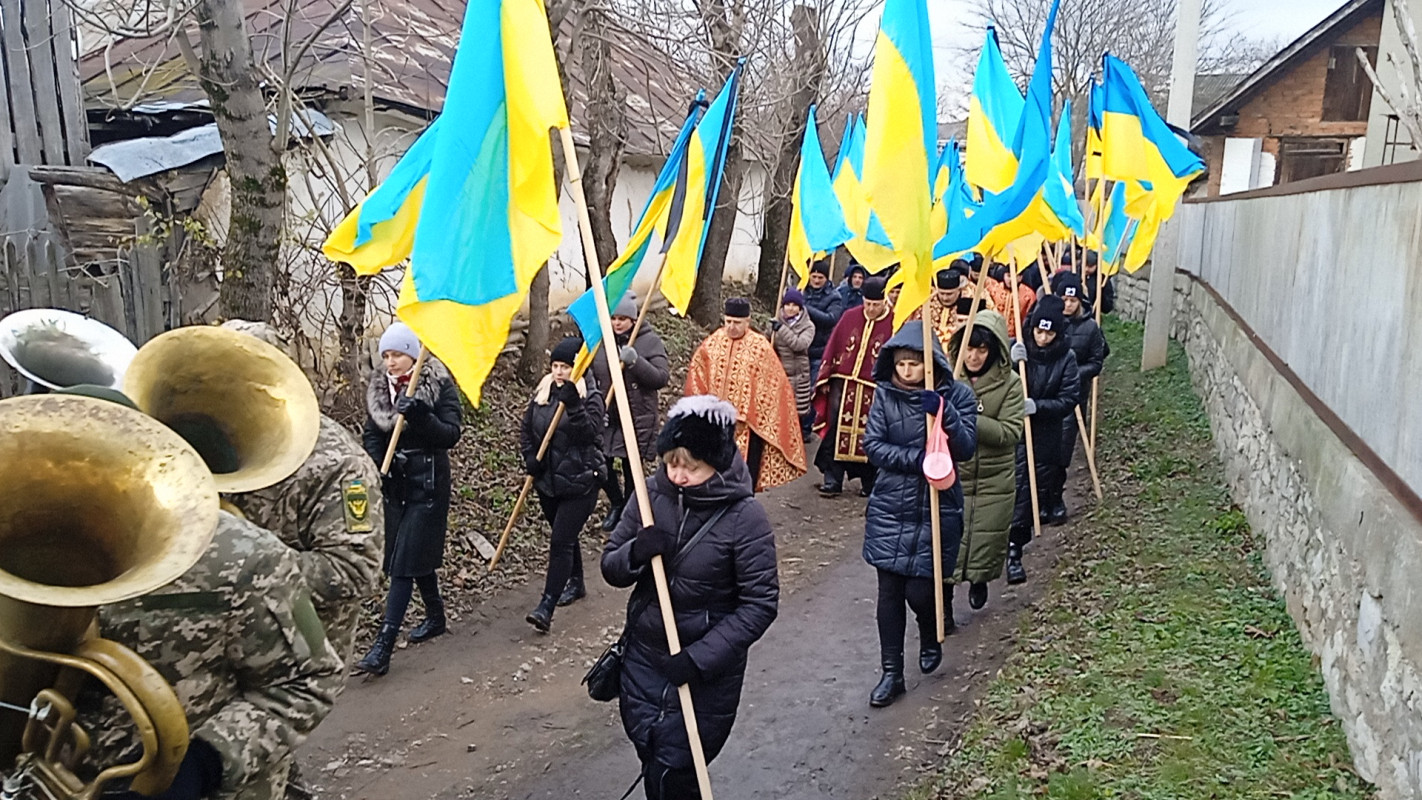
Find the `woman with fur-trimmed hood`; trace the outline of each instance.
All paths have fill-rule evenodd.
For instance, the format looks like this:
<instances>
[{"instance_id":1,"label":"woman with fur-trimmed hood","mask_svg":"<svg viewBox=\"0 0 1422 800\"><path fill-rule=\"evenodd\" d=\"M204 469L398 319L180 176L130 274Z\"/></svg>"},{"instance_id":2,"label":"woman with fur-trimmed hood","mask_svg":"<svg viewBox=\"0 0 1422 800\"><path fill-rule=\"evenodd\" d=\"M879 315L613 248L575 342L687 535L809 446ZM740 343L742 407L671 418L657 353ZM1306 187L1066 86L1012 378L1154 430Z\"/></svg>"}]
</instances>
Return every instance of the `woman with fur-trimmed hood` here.
<instances>
[{"instance_id":1,"label":"woman with fur-trimmed hood","mask_svg":"<svg viewBox=\"0 0 1422 800\"><path fill-rule=\"evenodd\" d=\"M435 358L426 358L413 398L406 395L422 345L412 330L402 322L393 323L381 336L380 349L383 365L372 372L367 389L367 419L363 434L363 448L378 465L383 463L397 418L403 413L406 422L389 475L383 479L385 534L383 569L391 579L384 620L370 651L356 666L357 671L378 675L385 674L414 588L418 586L427 616L409 635L409 641L416 644L446 632L445 610L438 589L436 571L442 562L451 492L449 451L461 436L462 408L459 390L446 367Z\"/></svg>"}]
</instances>

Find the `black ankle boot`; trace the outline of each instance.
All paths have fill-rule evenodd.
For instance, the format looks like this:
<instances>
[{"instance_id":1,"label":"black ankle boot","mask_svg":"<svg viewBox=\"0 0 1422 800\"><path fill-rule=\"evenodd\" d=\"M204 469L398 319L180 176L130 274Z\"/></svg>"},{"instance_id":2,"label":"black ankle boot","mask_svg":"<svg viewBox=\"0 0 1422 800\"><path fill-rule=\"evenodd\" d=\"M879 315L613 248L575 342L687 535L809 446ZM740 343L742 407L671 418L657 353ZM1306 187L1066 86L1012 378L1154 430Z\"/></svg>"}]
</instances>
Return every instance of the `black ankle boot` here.
<instances>
[{"instance_id":1,"label":"black ankle boot","mask_svg":"<svg viewBox=\"0 0 1422 800\"><path fill-rule=\"evenodd\" d=\"M1046 512L1047 519L1047 523L1054 526L1058 526L1066 523L1068 519L1068 512L1063 499L1059 494L1052 499Z\"/></svg>"},{"instance_id":2,"label":"black ankle boot","mask_svg":"<svg viewBox=\"0 0 1422 800\"><path fill-rule=\"evenodd\" d=\"M383 622L369 652L355 666L356 672L379 676L388 674L390 660L399 631L399 626Z\"/></svg>"},{"instance_id":3,"label":"black ankle boot","mask_svg":"<svg viewBox=\"0 0 1422 800\"><path fill-rule=\"evenodd\" d=\"M557 603L558 606L568 606L580 599L586 597L586 590L582 574L575 574L570 577Z\"/></svg>"},{"instance_id":4,"label":"black ankle boot","mask_svg":"<svg viewBox=\"0 0 1422 800\"><path fill-rule=\"evenodd\" d=\"M941 665L943 656L942 644L936 641L936 630L934 636L920 643L919 663L921 674L931 674Z\"/></svg>"},{"instance_id":5,"label":"black ankle boot","mask_svg":"<svg viewBox=\"0 0 1422 800\"><path fill-rule=\"evenodd\" d=\"M882 663L883 673L881 679L871 693L870 700L871 707L880 708L889 706L899 697L906 693L906 687L904 677L904 657L901 651L896 654L886 654L882 656Z\"/></svg>"},{"instance_id":6,"label":"black ankle boot","mask_svg":"<svg viewBox=\"0 0 1422 800\"><path fill-rule=\"evenodd\" d=\"M614 530L622 514L623 508L619 505L612 507L608 514L604 519L601 525L601 529L605 532L610 532Z\"/></svg>"},{"instance_id":7,"label":"black ankle boot","mask_svg":"<svg viewBox=\"0 0 1422 800\"><path fill-rule=\"evenodd\" d=\"M407 638L410 643L417 644L442 635L447 632L447 622L443 600L436 597L433 601L426 599L426 618L411 631Z\"/></svg>"},{"instance_id":8,"label":"black ankle boot","mask_svg":"<svg viewBox=\"0 0 1422 800\"><path fill-rule=\"evenodd\" d=\"M557 598L551 595L544 595L536 608L527 615L526 621L535 627L539 632L547 633L550 629Z\"/></svg>"},{"instance_id":9,"label":"black ankle boot","mask_svg":"<svg viewBox=\"0 0 1422 800\"><path fill-rule=\"evenodd\" d=\"M1021 547L1017 545L1010 545L1009 550L1007 564L1007 580L1010 585L1017 585L1023 583L1027 580L1027 575L1021 560Z\"/></svg>"},{"instance_id":10,"label":"black ankle boot","mask_svg":"<svg viewBox=\"0 0 1422 800\"><path fill-rule=\"evenodd\" d=\"M975 582L970 585L968 596L970 607L974 610L979 610L984 607L988 599L988 584L984 582Z\"/></svg>"}]
</instances>

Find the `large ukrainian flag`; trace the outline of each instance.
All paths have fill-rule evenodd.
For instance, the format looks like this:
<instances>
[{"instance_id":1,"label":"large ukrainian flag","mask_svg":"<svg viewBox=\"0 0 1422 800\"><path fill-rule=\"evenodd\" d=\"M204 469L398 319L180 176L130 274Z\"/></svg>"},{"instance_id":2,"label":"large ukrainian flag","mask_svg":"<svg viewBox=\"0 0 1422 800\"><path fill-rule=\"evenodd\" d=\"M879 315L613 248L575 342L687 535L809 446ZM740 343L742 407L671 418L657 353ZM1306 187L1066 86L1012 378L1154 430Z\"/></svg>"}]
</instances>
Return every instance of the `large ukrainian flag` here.
<instances>
[{"instance_id":1,"label":"large ukrainian flag","mask_svg":"<svg viewBox=\"0 0 1422 800\"><path fill-rule=\"evenodd\" d=\"M1025 99L1008 72L1000 50L995 29L989 26L975 74L968 116L965 174L969 183L988 192L1001 193L1012 185L1018 169L1018 160L1012 141L1025 105Z\"/></svg>"},{"instance_id":2,"label":"large ukrainian flag","mask_svg":"<svg viewBox=\"0 0 1422 800\"><path fill-rule=\"evenodd\" d=\"M847 122L836 164L833 179L834 191L841 204L847 224L854 236L844 244L857 261L871 272L877 273L898 261L890 240L878 216L870 206L862 181L864 162L865 131L863 117L856 115Z\"/></svg>"},{"instance_id":3,"label":"large ukrainian flag","mask_svg":"<svg viewBox=\"0 0 1422 800\"><path fill-rule=\"evenodd\" d=\"M679 186L678 179L684 168L688 146L701 113L706 108L705 93L700 91L693 102L687 118L654 184L652 192L633 232L619 257L607 270L604 286L609 308L615 308L630 287L648 252L655 233L664 235L668 227L674 196ZM589 289L571 304L568 311L581 330L585 345L590 352L600 344L602 334L593 290Z\"/></svg>"},{"instance_id":4,"label":"large ukrainian flag","mask_svg":"<svg viewBox=\"0 0 1422 800\"><path fill-rule=\"evenodd\" d=\"M853 234L846 225L843 209L835 193L820 142L815 116L816 107L812 105L809 111L800 156L800 162L792 194L792 215L787 250L787 261L802 283L808 276L809 263L817 254L829 252L853 238Z\"/></svg>"},{"instance_id":5,"label":"large ukrainian flag","mask_svg":"<svg viewBox=\"0 0 1422 800\"><path fill-rule=\"evenodd\" d=\"M666 258L661 291L673 309L682 315L686 314L696 282L696 276L710 221L716 207L738 100L738 93L743 61L735 69L696 127L688 143L684 172L674 193L664 247Z\"/></svg>"},{"instance_id":6,"label":"large ukrainian flag","mask_svg":"<svg viewBox=\"0 0 1422 800\"><path fill-rule=\"evenodd\" d=\"M886 0L877 41L868 104L863 182L870 205L878 215L905 271L904 289L895 308L896 324L901 322L926 301L932 290L934 241L931 226L932 189L931 154L937 154L936 89L929 22L925 0Z\"/></svg>"},{"instance_id":7,"label":"large ukrainian flag","mask_svg":"<svg viewBox=\"0 0 1422 800\"><path fill-rule=\"evenodd\" d=\"M360 274L374 274L409 257L396 312L448 367L472 402L478 402L482 385L506 340L511 319L523 303L534 276L560 244L562 231L552 161L550 129L567 127L568 119L542 0L471 0L467 6L459 48L455 55L444 111L382 184L335 229L323 248L330 258L350 263Z\"/></svg>"}]
</instances>

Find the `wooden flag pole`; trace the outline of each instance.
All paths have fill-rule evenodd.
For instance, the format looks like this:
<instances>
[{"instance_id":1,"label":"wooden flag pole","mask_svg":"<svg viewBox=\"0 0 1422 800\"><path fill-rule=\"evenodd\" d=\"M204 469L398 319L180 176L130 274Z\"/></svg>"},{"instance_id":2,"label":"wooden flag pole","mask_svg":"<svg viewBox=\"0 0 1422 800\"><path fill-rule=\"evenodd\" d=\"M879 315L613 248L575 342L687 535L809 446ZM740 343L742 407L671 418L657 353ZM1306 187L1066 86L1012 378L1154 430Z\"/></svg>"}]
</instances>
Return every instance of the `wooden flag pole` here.
<instances>
[{"instance_id":1,"label":"wooden flag pole","mask_svg":"<svg viewBox=\"0 0 1422 800\"><path fill-rule=\"evenodd\" d=\"M588 208L582 184L581 171L570 126L562 127L560 133L570 191L577 209L587 271L594 287L602 284L602 270L598 265ZM679 685L678 695L702 799L713 800L710 779L689 685ZM670 654L675 655L682 650L674 614L663 556L652 558L651 567ZM643 527L650 527L655 524L640 452L634 435L624 438ZM594 291L594 298L604 341L615 342L607 299L604 292ZM614 392L627 396L620 360L609 357L608 362ZM636 431L629 403L619 403L618 410L624 432Z\"/></svg>"},{"instance_id":2,"label":"wooden flag pole","mask_svg":"<svg viewBox=\"0 0 1422 800\"><path fill-rule=\"evenodd\" d=\"M1102 319L1102 307L1104 292L1104 283L1103 278L1105 267L1104 235L1105 231L1104 221L1100 226L1103 240L1098 243L1103 247L1098 252L1096 304L1094 310L1096 321L1100 327ZM1096 452L1097 414L1100 375L1092 379L1091 398L1091 419L1087 444L1093 458ZM1099 222L1105 212L1106 183L1104 178L1099 179L1101 190L1097 195L1095 214Z\"/></svg>"},{"instance_id":3,"label":"wooden flag pole","mask_svg":"<svg viewBox=\"0 0 1422 800\"><path fill-rule=\"evenodd\" d=\"M963 329L963 333L956 359L953 374L956 380L961 375L971 334L985 290L986 279L988 272L988 266L985 262L982 267L978 281L975 287L973 300L967 320ZM923 316L927 317L927 303L925 303L925 312Z\"/></svg>"},{"instance_id":4,"label":"wooden flag pole","mask_svg":"<svg viewBox=\"0 0 1422 800\"><path fill-rule=\"evenodd\" d=\"M772 320L777 319L782 305L781 301L785 294L790 268L790 263L788 253L783 264L779 284L779 288L775 300L773 310ZM772 346L774 346L775 336L778 331L772 329L770 339Z\"/></svg>"},{"instance_id":5,"label":"wooden flag pole","mask_svg":"<svg viewBox=\"0 0 1422 800\"><path fill-rule=\"evenodd\" d=\"M946 639L945 598L942 556L942 539L940 513L941 501L938 489L930 486L931 543L933 566L937 641L941 644ZM929 302L925 301L921 314L922 320L925 378L925 388L936 390L934 371L933 340L936 335L928 321ZM931 440L935 416L929 413L926 418L926 435Z\"/></svg>"},{"instance_id":6,"label":"wooden flag pole","mask_svg":"<svg viewBox=\"0 0 1422 800\"><path fill-rule=\"evenodd\" d=\"M382 477L387 477L398 449L398 444L407 422L404 414L399 414L396 419L384 459L381 466L380 473ZM414 397L417 390L423 368L429 352L428 348L422 345L420 353L416 360L411 372L411 377L406 390L406 397Z\"/></svg>"},{"instance_id":7,"label":"wooden flag pole","mask_svg":"<svg viewBox=\"0 0 1422 800\"><path fill-rule=\"evenodd\" d=\"M1027 414L1024 421L1025 442L1034 537L1041 537L1040 509L1036 480L1032 416ZM1012 304L1015 323L1021 341L1025 342L1026 332L1023 328L1020 305L1016 302L1017 292L1017 268L1015 260L1009 266L1010 289L1014 300ZM1024 396L1029 397L1025 362L1019 362L1017 365Z\"/></svg>"}]
</instances>

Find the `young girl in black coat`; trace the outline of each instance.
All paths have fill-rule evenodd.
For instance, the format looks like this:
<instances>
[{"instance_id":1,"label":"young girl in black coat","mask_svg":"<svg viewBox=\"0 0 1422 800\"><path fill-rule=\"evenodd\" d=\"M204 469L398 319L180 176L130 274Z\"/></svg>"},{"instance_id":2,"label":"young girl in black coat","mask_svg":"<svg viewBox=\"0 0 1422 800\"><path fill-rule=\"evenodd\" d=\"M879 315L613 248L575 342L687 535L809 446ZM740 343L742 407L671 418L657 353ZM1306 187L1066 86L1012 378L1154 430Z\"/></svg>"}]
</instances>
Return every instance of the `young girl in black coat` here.
<instances>
[{"instance_id":1,"label":"young girl in black coat","mask_svg":"<svg viewBox=\"0 0 1422 800\"><path fill-rule=\"evenodd\" d=\"M549 632L555 605L567 605L586 595L579 536L594 508L606 467L602 449L605 418L602 396L589 376L574 380L572 374L583 341L566 337L555 346L550 355L550 373L540 382L524 416L521 432L521 450L527 474L532 476L544 515L551 527L549 557L543 596L538 606L525 619L540 632ZM561 401L564 410L546 453L540 460L538 452Z\"/></svg>"},{"instance_id":2,"label":"young girl in black coat","mask_svg":"<svg viewBox=\"0 0 1422 800\"><path fill-rule=\"evenodd\" d=\"M1027 395L1025 413L1033 435L1033 450L1039 507L1045 512L1061 500L1066 476L1067 460L1061 431L1067 417L1072 416L1079 398L1079 379L1076 358L1065 335L1066 325L1062 299L1056 295L1046 295L1039 300L1030 320L1030 333L1024 341L1012 345L1013 362L1027 362ZM1007 570L1008 584L1021 584L1027 579L1021 560L1022 548L1032 539L1031 499L1025 441L1017 447L1017 498L1009 540Z\"/></svg>"}]
</instances>

